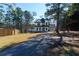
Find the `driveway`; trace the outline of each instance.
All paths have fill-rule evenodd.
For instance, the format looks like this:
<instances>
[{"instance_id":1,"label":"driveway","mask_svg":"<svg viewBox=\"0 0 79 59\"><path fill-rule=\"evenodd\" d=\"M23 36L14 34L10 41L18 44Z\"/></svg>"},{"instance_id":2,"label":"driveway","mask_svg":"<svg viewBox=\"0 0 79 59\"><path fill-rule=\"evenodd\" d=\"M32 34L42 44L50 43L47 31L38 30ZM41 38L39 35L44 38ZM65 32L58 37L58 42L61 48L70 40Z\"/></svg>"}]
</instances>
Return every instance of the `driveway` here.
<instances>
[{"instance_id":1,"label":"driveway","mask_svg":"<svg viewBox=\"0 0 79 59\"><path fill-rule=\"evenodd\" d=\"M56 42L59 42L59 38L55 39L56 38L52 39L52 36L48 34L44 34L33 38L30 40L25 42L18 45L16 45L5 50L0 52L0 55L3 56L43 56L47 55L47 53L48 49L52 47L53 48L55 44L56 46Z\"/></svg>"}]
</instances>

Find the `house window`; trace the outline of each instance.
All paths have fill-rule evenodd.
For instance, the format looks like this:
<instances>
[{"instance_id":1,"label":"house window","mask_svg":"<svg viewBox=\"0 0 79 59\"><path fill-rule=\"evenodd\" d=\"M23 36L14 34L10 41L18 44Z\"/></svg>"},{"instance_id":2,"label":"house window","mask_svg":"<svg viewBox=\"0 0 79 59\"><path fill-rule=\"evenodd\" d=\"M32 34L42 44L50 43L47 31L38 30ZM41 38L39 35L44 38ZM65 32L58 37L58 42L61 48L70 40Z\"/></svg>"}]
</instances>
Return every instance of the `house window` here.
<instances>
[{"instance_id":1,"label":"house window","mask_svg":"<svg viewBox=\"0 0 79 59\"><path fill-rule=\"evenodd\" d=\"M36 27L38 28L37 31L40 31L41 28L40 27Z\"/></svg>"},{"instance_id":2,"label":"house window","mask_svg":"<svg viewBox=\"0 0 79 59\"><path fill-rule=\"evenodd\" d=\"M40 26L40 23L37 23L37 26Z\"/></svg>"},{"instance_id":3,"label":"house window","mask_svg":"<svg viewBox=\"0 0 79 59\"><path fill-rule=\"evenodd\" d=\"M40 23L40 26L42 26L42 23Z\"/></svg>"},{"instance_id":4,"label":"house window","mask_svg":"<svg viewBox=\"0 0 79 59\"><path fill-rule=\"evenodd\" d=\"M37 29L36 31L38 31L38 26Z\"/></svg>"},{"instance_id":5,"label":"house window","mask_svg":"<svg viewBox=\"0 0 79 59\"><path fill-rule=\"evenodd\" d=\"M46 24L47 25L48 25L47 21Z\"/></svg>"},{"instance_id":6,"label":"house window","mask_svg":"<svg viewBox=\"0 0 79 59\"><path fill-rule=\"evenodd\" d=\"M48 28L46 26L45 31L48 31Z\"/></svg>"},{"instance_id":7,"label":"house window","mask_svg":"<svg viewBox=\"0 0 79 59\"><path fill-rule=\"evenodd\" d=\"M39 31L41 31L41 27L39 27Z\"/></svg>"},{"instance_id":8,"label":"house window","mask_svg":"<svg viewBox=\"0 0 79 59\"><path fill-rule=\"evenodd\" d=\"M41 30L42 32L42 28L41 26Z\"/></svg>"},{"instance_id":9,"label":"house window","mask_svg":"<svg viewBox=\"0 0 79 59\"><path fill-rule=\"evenodd\" d=\"M42 30L45 31L45 28L43 26Z\"/></svg>"}]
</instances>

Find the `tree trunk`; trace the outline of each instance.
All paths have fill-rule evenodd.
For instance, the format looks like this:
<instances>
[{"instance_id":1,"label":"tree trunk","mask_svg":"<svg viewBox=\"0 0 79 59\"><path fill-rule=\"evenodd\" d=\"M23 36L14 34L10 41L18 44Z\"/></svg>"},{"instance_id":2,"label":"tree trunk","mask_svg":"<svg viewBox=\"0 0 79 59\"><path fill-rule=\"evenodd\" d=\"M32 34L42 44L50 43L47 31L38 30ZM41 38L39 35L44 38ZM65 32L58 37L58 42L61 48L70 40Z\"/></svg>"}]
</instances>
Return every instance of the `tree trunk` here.
<instances>
[{"instance_id":1,"label":"tree trunk","mask_svg":"<svg viewBox=\"0 0 79 59\"><path fill-rule=\"evenodd\" d=\"M58 36L59 34L59 18L57 21L56 32Z\"/></svg>"},{"instance_id":2,"label":"tree trunk","mask_svg":"<svg viewBox=\"0 0 79 59\"><path fill-rule=\"evenodd\" d=\"M59 29L60 21L60 3L58 3L58 7L57 16L57 21L56 32L59 37L60 35L60 42L63 42L63 40L62 36L59 31L60 27Z\"/></svg>"},{"instance_id":3,"label":"tree trunk","mask_svg":"<svg viewBox=\"0 0 79 59\"><path fill-rule=\"evenodd\" d=\"M59 32L59 21L60 17L59 19L60 13L59 15L60 9L60 3L58 3L58 7L57 16L57 24L56 29L57 35L61 34Z\"/></svg>"},{"instance_id":4,"label":"tree trunk","mask_svg":"<svg viewBox=\"0 0 79 59\"><path fill-rule=\"evenodd\" d=\"M15 21L13 19L13 31L15 36L15 27L14 24L15 26Z\"/></svg>"}]
</instances>

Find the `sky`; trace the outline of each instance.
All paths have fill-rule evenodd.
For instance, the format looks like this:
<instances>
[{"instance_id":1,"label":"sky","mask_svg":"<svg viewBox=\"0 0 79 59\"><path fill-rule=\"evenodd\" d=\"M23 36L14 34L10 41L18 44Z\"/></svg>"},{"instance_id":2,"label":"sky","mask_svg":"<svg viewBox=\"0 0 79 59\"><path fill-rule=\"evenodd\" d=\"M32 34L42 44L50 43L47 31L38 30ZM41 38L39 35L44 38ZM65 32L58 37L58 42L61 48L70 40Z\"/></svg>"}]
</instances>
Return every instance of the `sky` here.
<instances>
[{"instance_id":1,"label":"sky","mask_svg":"<svg viewBox=\"0 0 79 59\"><path fill-rule=\"evenodd\" d=\"M32 12L30 13L37 12L35 13L38 15L34 16L34 20L32 21L34 21L41 18L44 17L44 13L46 12L47 7L44 5L47 3L15 3L16 8L17 7L20 7L23 11L28 10L26 11ZM3 8L6 10L7 7ZM53 20L50 22L53 23ZM41 16L42 16L43 17L41 17Z\"/></svg>"},{"instance_id":2,"label":"sky","mask_svg":"<svg viewBox=\"0 0 79 59\"><path fill-rule=\"evenodd\" d=\"M33 17L36 18L33 20L40 19L42 15L43 18L44 16L45 11L46 13L46 8L45 4L47 3L18 3L17 2L16 7L20 7L23 11L26 10L30 11L32 14L32 12L36 12L37 15ZM53 23L53 20L51 20L51 23ZM54 21L54 23L55 23L55 22Z\"/></svg>"},{"instance_id":3,"label":"sky","mask_svg":"<svg viewBox=\"0 0 79 59\"><path fill-rule=\"evenodd\" d=\"M36 19L40 18L40 16L43 16L46 10L46 8L45 3L17 3L16 6L21 8L23 10L27 10L31 12L36 12L37 15L33 17Z\"/></svg>"}]
</instances>

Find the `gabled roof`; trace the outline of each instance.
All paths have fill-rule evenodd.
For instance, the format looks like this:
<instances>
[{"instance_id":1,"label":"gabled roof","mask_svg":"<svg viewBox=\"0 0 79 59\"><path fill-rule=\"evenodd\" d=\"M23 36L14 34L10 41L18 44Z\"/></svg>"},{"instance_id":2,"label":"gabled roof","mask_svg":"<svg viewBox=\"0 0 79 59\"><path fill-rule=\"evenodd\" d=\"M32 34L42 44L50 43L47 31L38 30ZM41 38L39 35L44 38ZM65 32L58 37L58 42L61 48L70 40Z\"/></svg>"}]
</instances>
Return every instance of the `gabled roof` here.
<instances>
[{"instance_id":1,"label":"gabled roof","mask_svg":"<svg viewBox=\"0 0 79 59\"><path fill-rule=\"evenodd\" d=\"M33 22L37 23L41 23L40 19L38 19Z\"/></svg>"},{"instance_id":2,"label":"gabled roof","mask_svg":"<svg viewBox=\"0 0 79 59\"><path fill-rule=\"evenodd\" d=\"M38 19L34 22L37 23L42 23L49 22L49 20L47 19L41 18L43 19Z\"/></svg>"}]
</instances>

